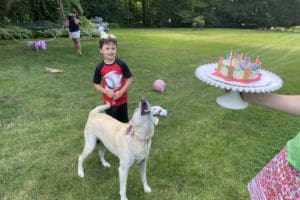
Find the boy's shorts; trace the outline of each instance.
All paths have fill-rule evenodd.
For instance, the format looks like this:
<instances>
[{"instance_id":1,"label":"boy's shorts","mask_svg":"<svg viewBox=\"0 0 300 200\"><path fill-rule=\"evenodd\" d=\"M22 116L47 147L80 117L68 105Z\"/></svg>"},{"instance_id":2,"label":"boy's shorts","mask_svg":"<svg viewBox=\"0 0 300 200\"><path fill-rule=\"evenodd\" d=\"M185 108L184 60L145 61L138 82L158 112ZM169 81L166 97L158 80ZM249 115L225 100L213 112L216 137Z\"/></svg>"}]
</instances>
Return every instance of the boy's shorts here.
<instances>
[{"instance_id":1,"label":"boy's shorts","mask_svg":"<svg viewBox=\"0 0 300 200\"><path fill-rule=\"evenodd\" d=\"M77 32L69 32L69 35L71 39L79 39L80 37L80 31L75 31Z\"/></svg>"},{"instance_id":2,"label":"boy's shorts","mask_svg":"<svg viewBox=\"0 0 300 200\"><path fill-rule=\"evenodd\" d=\"M129 121L128 116L128 107L127 103L124 103L124 104L117 106L113 106L108 109L104 112L107 112L105 113L116 119L122 122L128 123L127 122Z\"/></svg>"}]
</instances>

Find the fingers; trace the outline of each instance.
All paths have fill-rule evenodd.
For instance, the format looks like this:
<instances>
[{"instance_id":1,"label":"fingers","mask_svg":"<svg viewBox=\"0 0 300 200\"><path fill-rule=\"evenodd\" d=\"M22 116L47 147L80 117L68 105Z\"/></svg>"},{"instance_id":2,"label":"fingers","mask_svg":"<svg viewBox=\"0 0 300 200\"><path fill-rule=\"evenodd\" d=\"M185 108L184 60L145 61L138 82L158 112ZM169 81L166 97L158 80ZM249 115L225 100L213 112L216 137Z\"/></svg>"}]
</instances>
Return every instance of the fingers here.
<instances>
[{"instance_id":1,"label":"fingers","mask_svg":"<svg viewBox=\"0 0 300 200\"><path fill-rule=\"evenodd\" d=\"M118 91L117 90L114 94L113 100L116 100L120 98L121 97L121 93Z\"/></svg>"},{"instance_id":2,"label":"fingers","mask_svg":"<svg viewBox=\"0 0 300 200\"><path fill-rule=\"evenodd\" d=\"M113 90L107 89L106 88L105 93L109 98L113 98L115 94Z\"/></svg>"}]
</instances>

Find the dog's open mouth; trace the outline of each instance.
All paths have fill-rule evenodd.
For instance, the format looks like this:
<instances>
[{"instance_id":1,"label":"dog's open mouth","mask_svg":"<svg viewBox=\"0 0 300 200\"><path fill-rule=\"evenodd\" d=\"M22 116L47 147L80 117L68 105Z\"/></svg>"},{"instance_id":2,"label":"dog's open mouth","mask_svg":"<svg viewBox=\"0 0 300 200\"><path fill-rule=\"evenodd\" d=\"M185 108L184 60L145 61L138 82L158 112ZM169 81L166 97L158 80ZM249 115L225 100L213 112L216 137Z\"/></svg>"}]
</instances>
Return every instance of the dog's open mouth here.
<instances>
[{"instance_id":1,"label":"dog's open mouth","mask_svg":"<svg viewBox=\"0 0 300 200\"><path fill-rule=\"evenodd\" d=\"M142 98L141 101L141 115L147 114L151 113L151 110L147 101L145 98Z\"/></svg>"}]
</instances>

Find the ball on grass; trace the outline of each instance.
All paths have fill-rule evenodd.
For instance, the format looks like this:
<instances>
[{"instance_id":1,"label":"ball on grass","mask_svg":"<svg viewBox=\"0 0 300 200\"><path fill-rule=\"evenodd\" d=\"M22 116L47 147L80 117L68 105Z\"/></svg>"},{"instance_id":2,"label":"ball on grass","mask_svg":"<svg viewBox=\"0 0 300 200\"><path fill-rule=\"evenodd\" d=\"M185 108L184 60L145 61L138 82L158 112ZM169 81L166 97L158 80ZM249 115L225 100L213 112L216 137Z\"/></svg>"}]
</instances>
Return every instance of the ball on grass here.
<instances>
[{"instance_id":1,"label":"ball on grass","mask_svg":"<svg viewBox=\"0 0 300 200\"><path fill-rule=\"evenodd\" d=\"M160 92L164 92L166 85L165 81L161 80L162 79L158 79L154 81L153 84L153 89L156 91Z\"/></svg>"}]
</instances>

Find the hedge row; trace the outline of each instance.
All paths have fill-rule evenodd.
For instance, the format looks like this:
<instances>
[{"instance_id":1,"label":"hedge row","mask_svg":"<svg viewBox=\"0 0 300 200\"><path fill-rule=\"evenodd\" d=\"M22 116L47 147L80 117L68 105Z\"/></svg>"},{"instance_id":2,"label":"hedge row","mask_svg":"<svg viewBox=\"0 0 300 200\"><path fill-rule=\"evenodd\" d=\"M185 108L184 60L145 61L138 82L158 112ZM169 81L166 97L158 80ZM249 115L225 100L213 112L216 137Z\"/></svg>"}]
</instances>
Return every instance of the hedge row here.
<instances>
[{"instance_id":1,"label":"hedge row","mask_svg":"<svg viewBox=\"0 0 300 200\"><path fill-rule=\"evenodd\" d=\"M35 30L10 25L12 26L0 27L0 40L2 39L6 40L13 39L24 39L43 38L66 37L69 37L68 30L68 28L51 28L42 30L38 30L34 29ZM99 24L94 23L89 20L85 17L81 17L81 24L80 28L82 37L99 37L99 35L98 28Z\"/></svg>"}]
</instances>

